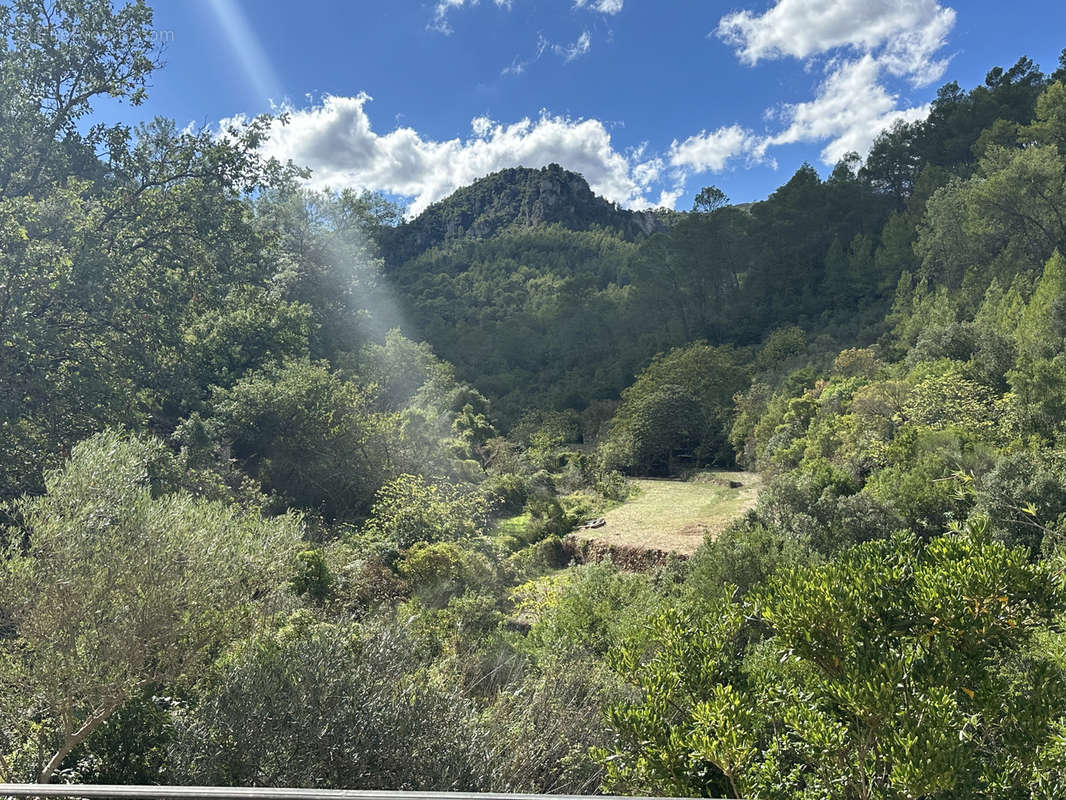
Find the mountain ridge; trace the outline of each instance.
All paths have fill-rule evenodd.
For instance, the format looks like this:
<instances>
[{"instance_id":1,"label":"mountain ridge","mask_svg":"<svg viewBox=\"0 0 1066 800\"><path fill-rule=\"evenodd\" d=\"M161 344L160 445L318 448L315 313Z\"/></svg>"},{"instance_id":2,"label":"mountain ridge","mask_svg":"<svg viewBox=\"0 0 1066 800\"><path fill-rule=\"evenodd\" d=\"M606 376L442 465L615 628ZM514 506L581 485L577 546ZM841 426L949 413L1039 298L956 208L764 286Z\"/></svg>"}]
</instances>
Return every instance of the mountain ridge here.
<instances>
[{"instance_id":1,"label":"mountain ridge","mask_svg":"<svg viewBox=\"0 0 1066 800\"><path fill-rule=\"evenodd\" d=\"M668 214L662 210L650 211L632 211L624 209L594 193L584 177L554 163L542 168L513 167L492 173L458 189L447 197L430 205L418 216L382 232L380 244L387 266L395 267L429 249L455 240L488 238L509 227L533 227L550 224L559 224L571 230L588 230L602 226L616 230L626 239L633 240L669 228Z\"/></svg>"}]
</instances>

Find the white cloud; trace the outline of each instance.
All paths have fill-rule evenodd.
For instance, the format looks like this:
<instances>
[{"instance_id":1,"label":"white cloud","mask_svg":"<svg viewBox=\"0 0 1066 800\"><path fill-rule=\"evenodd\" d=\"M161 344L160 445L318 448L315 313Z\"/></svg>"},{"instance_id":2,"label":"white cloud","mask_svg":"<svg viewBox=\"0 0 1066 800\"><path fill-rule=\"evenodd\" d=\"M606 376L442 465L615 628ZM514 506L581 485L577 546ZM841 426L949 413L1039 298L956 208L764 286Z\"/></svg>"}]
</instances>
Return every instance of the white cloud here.
<instances>
[{"instance_id":1,"label":"white cloud","mask_svg":"<svg viewBox=\"0 0 1066 800\"><path fill-rule=\"evenodd\" d=\"M524 61L520 59L520 57L516 55L511 64L501 69L500 76L515 75L522 75L526 70L530 63L528 60Z\"/></svg>"},{"instance_id":2,"label":"white cloud","mask_svg":"<svg viewBox=\"0 0 1066 800\"><path fill-rule=\"evenodd\" d=\"M632 169L632 176L636 183L641 186L648 186L659 181L661 177L664 167L664 161L660 158L654 158L644 162L639 161L643 154L643 147L629 157L637 162Z\"/></svg>"},{"instance_id":3,"label":"white cloud","mask_svg":"<svg viewBox=\"0 0 1066 800\"><path fill-rule=\"evenodd\" d=\"M523 59L518 55L516 55L509 66L505 67L501 70L501 76L514 75L522 75L530 65L539 61L545 51L553 45L542 34L538 34L536 50L535 55L527 59Z\"/></svg>"},{"instance_id":4,"label":"white cloud","mask_svg":"<svg viewBox=\"0 0 1066 800\"><path fill-rule=\"evenodd\" d=\"M941 9L939 13L922 25L900 34L886 44L880 53L879 61L892 75L908 77L914 86L925 86L941 78L948 66L948 59L934 57L947 43L947 37L955 22L955 12L950 9Z\"/></svg>"},{"instance_id":5,"label":"white cloud","mask_svg":"<svg viewBox=\"0 0 1066 800\"><path fill-rule=\"evenodd\" d=\"M452 11L467 6L474 6L479 4L480 0L437 0L434 9L433 21L427 26L448 35L454 32L448 20L448 16ZM574 8L584 8L606 15L615 15L622 11L625 0L574 0ZM496 6L510 10L512 6L513 0L493 0ZM220 2L223 0L211 0L211 2Z\"/></svg>"},{"instance_id":6,"label":"white cloud","mask_svg":"<svg viewBox=\"0 0 1066 800\"><path fill-rule=\"evenodd\" d=\"M658 201L656 207L672 209L676 208L677 201L684 192L684 187L682 186L670 191L665 189L660 192L660 196Z\"/></svg>"},{"instance_id":7,"label":"white cloud","mask_svg":"<svg viewBox=\"0 0 1066 800\"><path fill-rule=\"evenodd\" d=\"M669 148L668 157L673 185L671 190L662 189L659 205L672 208L683 193L689 176L693 174L724 171L734 159L744 155L748 164L763 162L776 166L765 154L764 140L753 132L738 125L719 127L713 131L702 131L681 141L675 139Z\"/></svg>"},{"instance_id":8,"label":"white cloud","mask_svg":"<svg viewBox=\"0 0 1066 800\"><path fill-rule=\"evenodd\" d=\"M549 50L563 59L563 62L567 64L591 52L591 34L586 30L573 42L569 44L554 44L542 34L538 34L535 54L529 58L523 59L517 54L509 65L501 69L500 76L506 76L512 75L516 76L524 74L528 67L539 61L545 52Z\"/></svg>"},{"instance_id":9,"label":"white cloud","mask_svg":"<svg viewBox=\"0 0 1066 800\"><path fill-rule=\"evenodd\" d=\"M454 32L448 20L448 15L453 11L462 7L479 5L480 0L437 0L434 10L433 20L428 27L449 35ZM624 0L574 0L574 8L584 8L607 15L615 15L623 9ZM513 0L493 0L496 6L510 10L512 6ZM213 3L221 0L212 0Z\"/></svg>"},{"instance_id":10,"label":"white cloud","mask_svg":"<svg viewBox=\"0 0 1066 800\"><path fill-rule=\"evenodd\" d=\"M715 172L722 171L730 159L743 154L750 155L759 154L761 142L756 135L738 125L723 127L711 132L703 131L680 142L674 140L671 146L669 156L671 166L680 169L697 173L710 171Z\"/></svg>"},{"instance_id":11,"label":"white cloud","mask_svg":"<svg viewBox=\"0 0 1066 800\"><path fill-rule=\"evenodd\" d=\"M624 0L584 0L574 0L574 7L581 8L588 7L600 13L611 15L619 13L623 7Z\"/></svg>"},{"instance_id":12,"label":"white cloud","mask_svg":"<svg viewBox=\"0 0 1066 800\"><path fill-rule=\"evenodd\" d=\"M543 113L536 119L527 118L505 125L483 116L472 120L469 138L440 141L425 138L407 126L382 134L374 131L364 106L372 99L364 93L353 97L326 96L317 106L289 110L289 124L273 128L265 147L265 154L312 168L312 186L319 187L368 189L413 198L409 212L416 215L431 203L489 173L512 166L542 167L553 162L583 175L596 193L631 209L655 205L647 199L663 168L661 160L644 157L643 148L626 154L615 148L605 124L595 119L572 119ZM231 122L242 123L241 119L222 121L223 128Z\"/></svg>"},{"instance_id":13,"label":"white cloud","mask_svg":"<svg viewBox=\"0 0 1066 800\"><path fill-rule=\"evenodd\" d=\"M780 114L790 123L786 129L764 140L759 150L765 151L767 146L805 142L828 141L821 154L824 163L834 163L850 150L864 155L879 132L899 119L910 121L924 117L928 112L928 105L900 110L898 97L890 94L878 81L881 65L872 57L868 55L854 61L846 61L832 66L829 75L820 86L813 100L783 107Z\"/></svg>"},{"instance_id":14,"label":"white cloud","mask_svg":"<svg viewBox=\"0 0 1066 800\"><path fill-rule=\"evenodd\" d=\"M779 0L774 7L758 17L747 11L734 12L722 18L716 32L720 38L737 48L737 54L743 62L754 65L760 60L790 56L802 59L845 46L869 53L885 45L900 51L895 63L909 74L930 72L930 57L944 45L946 34L954 25L955 11L941 6L936 0Z\"/></svg>"},{"instance_id":15,"label":"white cloud","mask_svg":"<svg viewBox=\"0 0 1066 800\"><path fill-rule=\"evenodd\" d=\"M449 35L454 32L448 21L448 14L452 11L467 6L477 6L480 0L438 0L435 7L433 20L428 27ZM496 6L510 10L512 6L512 0L493 0Z\"/></svg>"},{"instance_id":16,"label":"white cloud","mask_svg":"<svg viewBox=\"0 0 1066 800\"><path fill-rule=\"evenodd\" d=\"M568 63L580 57L589 53L591 49L591 40L589 32L585 30L576 41L568 45L553 45L554 52L564 58L564 62Z\"/></svg>"},{"instance_id":17,"label":"white cloud","mask_svg":"<svg viewBox=\"0 0 1066 800\"><path fill-rule=\"evenodd\" d=\"M808 68L821 64L826 74L812 100L787 104L768 110L768 118L784 121L784 129L763 139L754 152L762 156L770 146L801 142L826 142L820 157L831 165L849 150L865 154L879 132L899 119L911 121L927 114L928 106L907 107L885 84L886 75L904 79L916 87L928 85L942 76L948 60L939 56L956 19L955 11L934 0L777 0L774 6L760 16L743 10L722 17L715 33L734 48L741 61L753 66L761 60L789 57L808 60Z\"/></svg>"}]
</instances>

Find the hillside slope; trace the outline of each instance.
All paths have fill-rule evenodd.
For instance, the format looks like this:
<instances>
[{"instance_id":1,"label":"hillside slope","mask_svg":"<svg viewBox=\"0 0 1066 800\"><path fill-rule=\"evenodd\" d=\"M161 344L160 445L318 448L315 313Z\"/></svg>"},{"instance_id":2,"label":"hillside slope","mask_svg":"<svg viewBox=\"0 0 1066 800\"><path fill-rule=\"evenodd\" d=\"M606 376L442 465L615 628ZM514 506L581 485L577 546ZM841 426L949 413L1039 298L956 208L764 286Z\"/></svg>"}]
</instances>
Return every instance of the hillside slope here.
<instances>
[{"instance_id":1,"label":"hillside slope","mask_svg":"<svg viewBox=\"0 0 1066 800\"><path fill-rule=\"evenodd\" d=\"M593 193L586 180L579 174L565 170L556 163L540 169L519 167L501 170L458 190L445 199L431 205L417 217L383 233L381 245L387 265L394 267L434 247L460 239L485 239L511 226L530 227L556 223L572 230L588 230L599 227L609 228L628 240L666 229L665 216L660 213L627 211Z\"/></svg>"}]
</instances>

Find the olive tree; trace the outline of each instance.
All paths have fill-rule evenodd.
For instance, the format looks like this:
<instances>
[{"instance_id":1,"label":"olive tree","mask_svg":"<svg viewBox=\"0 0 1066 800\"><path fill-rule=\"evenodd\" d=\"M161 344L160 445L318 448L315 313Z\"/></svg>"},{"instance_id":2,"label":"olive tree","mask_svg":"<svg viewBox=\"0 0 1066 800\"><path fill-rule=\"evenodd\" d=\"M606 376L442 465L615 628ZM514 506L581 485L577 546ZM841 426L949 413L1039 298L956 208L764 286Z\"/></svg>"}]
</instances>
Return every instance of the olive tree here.
<instances>
[{"instance_id":1,"label":"olive tree","mask_svg":"<svg viewBox=\"0 0 1066 800\"><path fill-rule=\"evenodd\" d=\"M453 691L424 678L424 660L410 634L401 626L380 621L364 625L316 623L307 612L297 612L281 630L237 643L213 666L188 712L176 716L176 737L170 753L174 771L181 781L222 785L434 790L483 789L488 747L469 702Z\"/></svg>"},{"instance_id":2,"label":"olive tree","mask_svg":"<svg viewBox=\"0 0 1066 800\"><path fill-rule=\"evenodd\" d=\"M9 509L21 525L11 528L0 590L0 611L10 631L0 644L0 710L7 753L3 766L9 780L19 777L49 783L68 755L126 702L150 686L194 678L215 648L246 631L285 581L291 554L300 537L299 519L291 515L269 520L236 507L199 499L183 491L163 491L176 464L161 442L106 432L75 446L65 467L46 475L46 495L22 499Z\"/></svg>"}]
</instances>

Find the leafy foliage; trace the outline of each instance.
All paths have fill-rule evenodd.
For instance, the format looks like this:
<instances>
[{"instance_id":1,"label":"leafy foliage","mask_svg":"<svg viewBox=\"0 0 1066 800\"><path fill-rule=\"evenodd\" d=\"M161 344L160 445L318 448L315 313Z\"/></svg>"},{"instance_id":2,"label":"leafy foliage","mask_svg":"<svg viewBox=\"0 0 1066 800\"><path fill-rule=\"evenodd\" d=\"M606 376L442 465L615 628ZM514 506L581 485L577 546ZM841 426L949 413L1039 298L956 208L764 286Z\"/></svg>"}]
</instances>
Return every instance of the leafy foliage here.
<instances>
[{"instance_id":1,"label":"leafy foliage","mask_svg":"<svg viewBox=\"0 0 1066 800\"><path fill-rule=\"evenodd\" d=\"M285 516L267 520L220 503L199 500L181 491L155 495L150 477L169 457L158 441L125 438L105 432L76 446L65 469L48 474L45 496L21 501L12 510L22 524L6 536L10 542L0 600L15 636L4 641L4 721L8 738L25 743L16 766L20 774L48 781L72 749L129 700L149 686L177 682L197 674L217 645L252 623L267 597L283 582L291 553L301 533L297 517ZM32 767L36 753L48 754Z\"/></svg>"},{"instance_id":2,"label":"leafy foliage","mask_svg":"<svg viewBox=\"0 0 1066 800\"><path fill-rule=\"evenodd\" d=\"M473 733L473 721L465 701L417 679L418 660L403 630L384 627L364 630L320 624L298 616L272 636L251 639L234 648L216 666L212 682L194 710L178 718L172 767L182 780L205 785L362 787L443 790L477 784L479 751L485 744Z\"/></svg>"}]
</instances>

